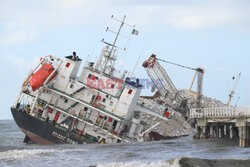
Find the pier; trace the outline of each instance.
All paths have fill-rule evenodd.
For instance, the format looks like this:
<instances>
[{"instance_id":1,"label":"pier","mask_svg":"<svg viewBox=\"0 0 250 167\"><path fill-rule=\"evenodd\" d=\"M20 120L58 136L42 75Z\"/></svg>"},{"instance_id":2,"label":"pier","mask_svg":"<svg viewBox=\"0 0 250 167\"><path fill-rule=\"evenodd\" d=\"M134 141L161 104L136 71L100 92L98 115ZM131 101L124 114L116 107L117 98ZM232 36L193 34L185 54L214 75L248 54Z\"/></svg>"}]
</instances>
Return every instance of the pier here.
<instances>
[{"instance_id":1,"label":"pier","mask_svg":"<svg viewBox=\"0 0 250 167\"><path fill-rule=\"evenodd\" d=\"M191 109L190 114L190 118L197 120L195 121L196 135L192 137L195 139L220 138L224 138L237 139L239 140L239 146L242 147L250 147L250 107L217 107L213 108Z\"/></svg>"}]
</instances>

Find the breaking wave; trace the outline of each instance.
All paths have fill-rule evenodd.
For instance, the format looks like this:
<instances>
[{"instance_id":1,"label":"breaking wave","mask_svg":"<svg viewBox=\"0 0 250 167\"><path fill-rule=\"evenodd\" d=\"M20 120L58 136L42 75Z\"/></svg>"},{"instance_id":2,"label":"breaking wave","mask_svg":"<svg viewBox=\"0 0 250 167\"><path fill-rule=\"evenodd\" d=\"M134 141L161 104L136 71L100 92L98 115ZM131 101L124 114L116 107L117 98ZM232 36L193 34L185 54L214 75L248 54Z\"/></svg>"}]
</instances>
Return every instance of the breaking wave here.
<instances>
[{"instance_id":1,"label":"breaking wave","mask_svg":"<svg viewBox=\"0 0 250 167\"><path fill-rule=\"evenodd\" d=\"M7 159L21 159L33 157L43 154L54 152L53 150L49 150L37 149L32 150L28 149L24 150L11 150L3 152L0 152L0 160Z\"/></svg>"},{"instance_id":2,"label":"breaking wave","mask_svg":"<svg viewBox=\"0 0 250 167\"><path fill-rule=\"evenodd\" d=\"M68 166L83 167L154 167L194 167L198 166L203 167L217 166L222 167L233 167L250 166L250 160L240 160L243 159L250 159L250 150L247 148L239 148L237 141L217 139L198 140L194 140L190 137L185 137L168 141L159 141L135 143L130 143L106 145L99 145L95 144L85 145L52 145L48 146L38 145L27 145L22 143L24 136L17 127L14 121L0 121L0 167L45 167L49 166L60 167ZM194 157L192 158L177 158L179 157Z\"/></svg>"},{"instance_id":3,"label":"breaking wave","mask_svg":"<svg viewBox=\"0 0 250 167\"><path fill-rule=\"evenodd\" d=\"M164 161L156 162L137 162L119 163L99 164L95 167L216 167L214 166L223 167L245 167L250 166L250 160L246 160L228 159L206 159L192 158L188 158L182 157L184 158L177 158Z\"/></svg>"},{"instance_id":4,"label":"breaking wave","mask_svg":"<svg viewBox=\"0 0 250 167\"><path fill-rule=\"evenodd\" d=\"M28 159L32 158L33 159L37 157L37 158L42 156L40 155L50 156L51 154L58 153L63 153L72 152L83 151L83 149L50 149L25 149L21 150L10 150L2 152L0 152L0 160L15 159L15 160L20 159Z\"/></svg>"}]
</instances>

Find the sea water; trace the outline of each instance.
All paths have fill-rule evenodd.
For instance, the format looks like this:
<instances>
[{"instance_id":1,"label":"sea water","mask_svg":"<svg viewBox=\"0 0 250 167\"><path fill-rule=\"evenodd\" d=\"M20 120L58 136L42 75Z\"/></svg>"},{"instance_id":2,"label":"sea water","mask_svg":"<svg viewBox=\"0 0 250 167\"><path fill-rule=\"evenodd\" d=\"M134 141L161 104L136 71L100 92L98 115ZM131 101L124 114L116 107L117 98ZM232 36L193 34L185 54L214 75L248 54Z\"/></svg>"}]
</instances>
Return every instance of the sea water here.
<instances>
[{"instance_id":1,"label":"sea water","mask_svg":"<svg viewBox=\"0 0 250 167\"><path fill-rule=\"evenodd\" d=\"M216 159L250 159L250 148L242 148L238 147L238 142L228 139L216 139L192 140L192 136L183 137L175 140L158 141L134 143L103 145L98 144L80 145L72 145L68 144L58 145L42 145L32 144L28 145L23 143L24 135L19 128L18 128L13 120L4 120L0 122L0 166L13 166L24 167L33 166L37 167L52 166L56 167L65 166L79 167L92 166L104 167L109 166L113 167L124 166L128 167L133 166L148 166L152 167L169 166L178 166L178 160L182 157L209 159L215 160Z\"/></svg>"}]
</instances>

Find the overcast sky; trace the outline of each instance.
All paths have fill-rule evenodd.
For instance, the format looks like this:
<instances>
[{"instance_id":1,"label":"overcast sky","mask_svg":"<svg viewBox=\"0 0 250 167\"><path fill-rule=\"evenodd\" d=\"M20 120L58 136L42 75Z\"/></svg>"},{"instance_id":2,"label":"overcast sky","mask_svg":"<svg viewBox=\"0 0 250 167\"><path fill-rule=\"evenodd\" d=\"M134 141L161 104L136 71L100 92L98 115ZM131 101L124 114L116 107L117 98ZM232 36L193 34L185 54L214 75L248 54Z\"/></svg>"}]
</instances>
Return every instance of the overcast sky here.
<instances>
[{"instance_id":1,"label":"overcast sky","mask_svg":"<svg viewBox=\"0 0 250 167\"><path fill-rule=\"evenodd\" d=\"M38 63L39 59L47 54L51 54L63 58L69 55L74 51L85 61L87 59L93 61L98 57L103 44L99 41L103 38L108 41L113 41L114 34L104 32L107 26L116 31L118 27L117 22L111 19L111 15L120 19L127 14L126 22L135 26L139 31L139 36L130 36L131 27L124 27L122 34L128 36L131 40L120 38L117 44L121 47L126 47L127 51L121 52L117 62L119 71L126 69L132 71L139 57L141 57L133 75L144 79L149 78L141 65L153 52L160 58L187 66L196 67L201 66L205 68L203 94L210 97L226 102L233 85L232 76L242 71L242 76L231 104L236 105L237 98L240 97L238 105L245 106L250 104L250 55L250 1L244 0L180 0L176 1L170 0L75 0L0 0L0 54L2 71L0 103L2 108L0 112L0 119L12 119L9 108L14 104L22 84L29 71ZM187 89L191 83L194 72L189 70L162 63L171 78L178 89ZM142 94L148 94L149 90L143 90Z\"/></svg>"}]
</instances>

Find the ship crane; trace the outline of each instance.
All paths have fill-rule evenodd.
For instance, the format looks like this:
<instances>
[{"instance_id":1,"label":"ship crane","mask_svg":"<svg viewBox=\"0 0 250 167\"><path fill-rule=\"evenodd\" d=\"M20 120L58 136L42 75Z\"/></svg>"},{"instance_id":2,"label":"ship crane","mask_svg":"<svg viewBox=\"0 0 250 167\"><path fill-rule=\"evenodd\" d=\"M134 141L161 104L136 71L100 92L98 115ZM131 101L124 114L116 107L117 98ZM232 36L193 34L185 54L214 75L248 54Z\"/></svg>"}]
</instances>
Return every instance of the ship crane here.
<instances>
[{"instance_id":1,"label":"ship crane","mask_svg":"<svg viewBox=\"0 0 250 167\"><path fill-rule=\"evenodd\" d=\"M174 63L164 60L156 58L156 55L152 54L148 60L144 61L143 65L146 69L149 76L154 84L153 88L157 88L160 95L164 100L164 103L171 108L181 114L185 117L188 117L189 113L189 110L187 104L187 98L189 95L193 95L195 98L197 106L200 103L201 91L203 79L204 69L200 67L196 69L178 64ZM188 91L187 97L183 97L181 95L162 66L160 65L159 61L174 65L191 70L197 71L196 72L194 78L190 87ZM198 82L197 90L196 92L192 92L191 90L196 76L198 76L197 80Z\"/></svg>"},{"instance_id":2,"label":"ship crane","mask_svg":"<svg viewBox=\"0 0 250 167\"><path fill-rule=\"evenodd\" d=\"M241 76L241 74L240 72L237 76L232 78L234 81L235 79L235 82L232 90L229 95L229 97L227 102L227 106L229 106L232 98L235 93L235 90L238 84L239 80ZM239 99L238 97L237 104Z\"/></svg>"}]
</instances>

